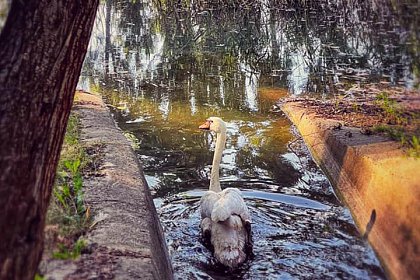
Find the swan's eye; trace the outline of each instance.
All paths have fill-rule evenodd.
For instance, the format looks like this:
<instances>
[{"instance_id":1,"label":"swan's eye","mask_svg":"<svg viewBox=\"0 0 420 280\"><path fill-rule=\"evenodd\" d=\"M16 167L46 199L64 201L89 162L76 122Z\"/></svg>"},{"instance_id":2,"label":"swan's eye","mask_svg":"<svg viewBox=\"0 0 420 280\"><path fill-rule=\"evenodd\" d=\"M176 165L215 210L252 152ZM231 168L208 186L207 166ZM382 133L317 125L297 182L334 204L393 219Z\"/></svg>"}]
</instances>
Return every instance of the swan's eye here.
<instances>
[{"instance_id":1,"label":"swan's eye","mask_svg":"<svg viewBox=\"0 0 420 280\"><path fill-rule=\"evenodd\" d=\"M208 122L213 123L213 121L211 120L207 120Z\"/></svg>"}]
</instances>

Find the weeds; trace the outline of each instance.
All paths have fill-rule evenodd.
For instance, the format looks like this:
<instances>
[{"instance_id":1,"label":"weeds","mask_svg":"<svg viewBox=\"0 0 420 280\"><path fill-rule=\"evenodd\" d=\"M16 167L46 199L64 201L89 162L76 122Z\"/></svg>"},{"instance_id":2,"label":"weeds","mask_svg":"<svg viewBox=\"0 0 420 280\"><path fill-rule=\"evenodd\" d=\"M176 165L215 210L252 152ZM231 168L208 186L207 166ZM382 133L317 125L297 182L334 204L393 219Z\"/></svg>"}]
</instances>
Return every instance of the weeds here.
<instances>
[{"instance_id":1,"label":"weeds","mask_svg":"<svg viewBox=\"0 0 420 280\"><path fill-rule=\"evenodd\" d=\"M90 162L87 156L84 148L79 142L79 133L80 135L79 126L79 121L76 115L71 114L68 122L64 142L60 156L60 159L57 170L58 175L65 171L66 167L65 164L69 161L75 161L80 160L80 168L81 170Z\"/></svg>"},{"instance_id":2,"label":"weeds","mask_svg":"<svg viewBox=\"0 0 420 280\"><path fill-rule=\"evenodd\" d=\"M376 99L377 103L383 111L390 125L379 125L373 129L375 132L384 133L392 139L400 142L403 146L407 147L407 152L410 157L420 158L420 146L418 134L418 129L411 131L404 127L412 123L416 116L406 112L399 106L395 100L390 99L388 94L383 92L383 93L377 95Z\"/></svg>"},{"instance_id":3,"label":"weeds","mask_svg":"<svg viewBox=\"0 0 420 280\"><path fill-rule=\"evenodd\" d=\"M83 245L81 241L73 242L87 230L90 221L89 212L84 202L83 181L83 170L91 163L85 149L80 143L80 138L79 121L76 115L71 114L68 123L63 146L60 157L60 160L57 169L56 179L50 204L47 216L47 225L58 225L58 234L65 243L70 245L58 244L58 252L53 252L53 257L62 259L67 258L75 258Z\"/></svg>"},{"instance_id":4,"label":"weeds","mask_svg":"<svg viewBox=\"0 0 420 280\"><path fill-rule=\"evenodd\" d=\"M131 145L134 150L138 150L140 147L140 142L134 134L130 132L126 131L122 133L124 134L124 136L128 139Z\"/></svg>"},{"instance_id":5,"label":"weeds","mask_svg":"<svg viewBox=\"0 0 420 280\"><path fill-rule=\"evenodd\" d=\"M37 273L36 272L34 279L35 280L44 280L45 278Z\"/></svg>"},{"instance_id":6,"label":"weeds","mask_svg":"<svg viewBox=\"0 0 420 280\"><path fill-rule=\"evenodd\" d=\"M64 260L71 259L75 259L80 256L80 255L82 251L86 246L86 242L82 239L78 239L75 243L71 249L67 248L64 244L59 244L58 247L58 251L54 252L53 253L53 258L58 259Z\"/></svg>"},{"instance_id":7,"label":"weeds","mask_svg":"<svg viewBox=\"0 0 420 280\"><path fill-rule=\"evenodd\" d=\"M409 155L416 158L420 158L420 141L418 137L414 135L413 135L411 139L409 142L411 146L408 151Z\"/></svg>"},{"instance_id":8,"label":"weeds","mask_svg":"<svg viewBox=\"0 0 420 280\"><path fill-rule=\"evenodd\" d=\"M75 219L77 223L82 225L87 217L85 216L86 210L83 199L83 181L82 176L80 172L80 166L81 162L79 158L74 160L68 160L64 161L65 170L59 174L59 180L57 180L61 183L54 188L54 197L55 197L66 214L66 218L70 219Z\"/></svg>"},{"instance_id":9,"label":"weeds","mask_svg":"<svg viewBox=\"0 0 420 280\"><path fill-rule=\"evenodd\" d=\"M384 112L387 119L390 124L407 124L408 120L403 115L403 111L400 107L395 100L390 99L388 93L383 92L383 93L378 94L376 98L378 104Z\"/></svg>"},{"instance_id":10,"label":"weeds","mask_svg":"<svg viewBox=\"0 0 420 280\"><path fill-rule=\"evenodd\" d=\"M409 156L416 158L420 158L420 142L419 138L415 135L408 135L406 131L405 131L403 127L392 127L388 125L379 125L373 129L375 130L373 131L380 133L384 133L393 140L399 141L402 145L407 147L408 148L407 152Z\"/></svg>"},{"instance_id":11,"label":"weeds","mask_svg":"<svg viewBox=\"0 0 420 280\"><path fill-rule=\"evenodd\" d=\"M374 131L380 133L384 133L393 140L400 141L403 145L406 144L406 137L404 131L405 130L401 127L393 127L386 125L382 125L384 124L380 125L379 125L374 128Z\"/></svg>"}]
</instances>

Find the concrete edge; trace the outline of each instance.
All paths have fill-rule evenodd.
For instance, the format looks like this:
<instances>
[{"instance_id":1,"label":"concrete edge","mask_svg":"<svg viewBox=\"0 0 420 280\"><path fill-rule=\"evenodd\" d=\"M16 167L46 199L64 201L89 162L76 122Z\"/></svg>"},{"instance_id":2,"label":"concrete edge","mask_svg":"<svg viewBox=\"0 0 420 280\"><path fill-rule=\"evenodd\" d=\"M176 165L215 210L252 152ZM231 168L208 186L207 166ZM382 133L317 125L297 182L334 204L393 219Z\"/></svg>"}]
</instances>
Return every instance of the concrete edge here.
<instances>
[{"instance_id":1,"label":"concrete edge","mask_svg":"<svg viewBox=\"0 0 420 280\"><path fill-rule=\"evenodd\" d=\"M303 104L299 102L285 102L281 107L300 133L316 161L327 175L341 198L346 202L361 233L371 244L383 264L388 276L393 279L418 279L420 275L420 212L420 160L407 157L401 150L398 144L379 136L369 136L361 134L359 129L341 126L337 126L337 121L321 118Z\"/></svg>"},{"instance_id":2,"label":"concrete edge","mask_svg":"<svg viewBox=\"0 0 420 280\"><path fill-rule=\"evenodd\" d=\"M122 212L116 213L115 208L108 202L96 204L94 211L104 213L109 211L114 212L115 217L121 215L120 219L109 219L108 223L104 220L98 223L97 228L89 233L89 239L103 246L113 249L118 249L122 248L128 251L139 252L146 252L148 253L134 262L130 256L122 270L115 274L119 278L125 278L125 276L147 279L151 276L155 279L172 279L173 272L164 235L151 195L149 188L145 179L142 167L136 155L129 142L117 127L108 109L101 98L97 97L96 104L92 105L79 105L77 110L82 114L82 133L85 137L84 142L106 141L106 146L104 168L100 171L105 174L104 181L109 186L113 187L109 190L86 192L86 198L92 197L92 206L96 203L95 198L99 195L110 197L114 200L129 202L124 204L123 208L117 206ZM99 121L95 118L89 118L93 113L102 119ZM97 188L99 184L95 181L93 188ZM116 185L121 186L121 190L114 189ZM91 96L82 95L86 99L90 100ZM136 271L136 265L141 269ZM136 227L135 231L129 227ZM147 219L147 223L142 222Z\"/></svg>"},{"instance_id":3,"label":"concrete edge","mask_svg":"<svg viewBox=\"0 0 420 280\"><path fill-rule=\"evenodd\" d=\"M75 261L67 261L51 260L47 267L45 279L173 279L173 272L167 247L157 212L140 163L129 142L117 127L108 109L100 96L82 92L78 92L73 110L80 117L81 125L81 141L85 147L93 147L100 155L101 159L96 176L91 176L84 179L84 197L86 206L90 209L94 220L92 226L84 237L88 242L87 250Z\"/></svg>"}]
</instances>

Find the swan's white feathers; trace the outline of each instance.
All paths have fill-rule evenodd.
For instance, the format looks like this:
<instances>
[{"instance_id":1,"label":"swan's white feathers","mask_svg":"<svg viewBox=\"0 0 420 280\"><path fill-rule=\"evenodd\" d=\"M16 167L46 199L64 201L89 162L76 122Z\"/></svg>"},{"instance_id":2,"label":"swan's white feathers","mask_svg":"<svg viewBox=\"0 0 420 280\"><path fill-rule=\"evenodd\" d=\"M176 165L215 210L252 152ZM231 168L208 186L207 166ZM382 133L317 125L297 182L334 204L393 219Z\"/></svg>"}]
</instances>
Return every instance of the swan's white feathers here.
<instances>
[{"instance_id":1,"label":"swan's white feathers","mask_svg":"<svg viewBox=\"0 0 420 280\"><path fill-rule=\"evenodd\" d=\"M228 226L236 230L242 230L243 224L243 222L239 216L233 215L225 222L228 223Z\"/></svg>"},{"instance_id":2,"label":"swan's white feathers","mask_svg":"<svg viewBox=\"0 0 420 280\"><path fill-rule=\"evenodd\" d=\"M212 233L211 232L211 227L212 223L211 219L207 217L207 218L202 219L200 226L203 233L206 232Z\"/></svg>"},{"instance_id":3,"label":"swan's white feathers","mask_svg":"<svg viewBox=\"0 0 420 280\"><path fill-rule=\"evenodd\" d=\"M212 222L211 233L211 242L214 248L214 254L217 260L221 263L229 267L235 267L246 259L245 248L247 240L247 235L246 230L243 226L242 221L239 216L234 215L227 220L221 223L221 222L216 223Z\"/></svg>"},{"instance_id":4,"label":"swan's white feathers","mask_svg":"<svg viewBox=\"0 0 420 280\"><path fill-rule=\"evenodd\" d=\"M228 188L218 193L211 191L206 192L202 197L200 202L201 206L201 214L202 218L201 225L201 229L204 236L210 233L211 243L214 248L214 255L219 262L229 267L236 267L246 259L245 247L249 240L248 232L245 226L245 221L250 222L250 216L246 205L239 190L234 188Z\"/></svg>"},{"instance_id":5,"label":"swan's white feathers","mask_svg":"<svg viewBox=\"0 0 420 280\"><path fill-rule=\"evenodd\" d=\"M219 179L219 167L226 138L226 125L220 118L212 117L199 127L203 129L208 129L217 133L217 137L215 153L213 159L213 164L210 179L210 190L203 195L200 201L202 222L200 224L202 232L205 237L210 237L210 241L214 249L214 254L217 260L226 266L233 268L244 262L246 258L246 246L251 243L250 226L251 221L249 212L239 190L235 188L228 188L221 191Z\"/></svg>"},{"instance_id":6,"label":"swan's white feathers","mask_svg":"<svg viewBox=\"0 0 420 280\"><path fill-rule=\"evenodd\" d=\"M212 191L208 191L201 197L200 204L201 212L201 216L202 218L206 218L206 217L210 218L214 207L214 205L220 198L220 193L216 193Z\"/></svg>"},{"instance_id":7,"label":"swan's white feathers","mask_svg":"<svg viewBox=\"0 0 420 280\"><path fill-rule=\"evenodd\" d=\"M246 205L243 199L239 190L234 188L227 188L220 193L220 197L214 204L211 214L211 219L215 222L225 221L226 220L233 215L239 215L244 221L250 219L249 213Z\"/></svg>"}]
</instances>

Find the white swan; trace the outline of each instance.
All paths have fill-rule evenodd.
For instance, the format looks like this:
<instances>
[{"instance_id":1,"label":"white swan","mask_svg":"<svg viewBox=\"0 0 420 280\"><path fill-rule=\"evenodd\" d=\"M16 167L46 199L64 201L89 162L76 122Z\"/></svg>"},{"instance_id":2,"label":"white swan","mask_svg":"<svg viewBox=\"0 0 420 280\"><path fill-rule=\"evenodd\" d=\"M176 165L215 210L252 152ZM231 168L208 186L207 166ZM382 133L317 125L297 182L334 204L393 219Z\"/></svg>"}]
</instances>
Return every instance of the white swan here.
<instances>
[{"instance_id":1,"label":"white swan","mask_svg":"<svg viewBox=\"0 0 420 280\"><path fill-rule=\"evenodd\" d=\"M228 188L222 191L219 180L219 167L226 140L226 124L222 119L215 117L211 117L198 128L212 131L217 134L216 146L214 154L210 179L210 184L209 191L204 194L200 200L201 214L202 219L201 224L201 232L205 238L209 238L210 242L214 249L214 254L217 260L224 265L231 268L235 268L246 260L247 251L251 244L251 220L249 212L239 190L235 188Z\"/></svg>"}]
</instances>

